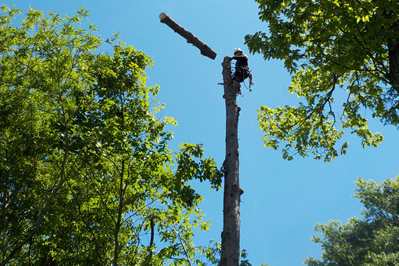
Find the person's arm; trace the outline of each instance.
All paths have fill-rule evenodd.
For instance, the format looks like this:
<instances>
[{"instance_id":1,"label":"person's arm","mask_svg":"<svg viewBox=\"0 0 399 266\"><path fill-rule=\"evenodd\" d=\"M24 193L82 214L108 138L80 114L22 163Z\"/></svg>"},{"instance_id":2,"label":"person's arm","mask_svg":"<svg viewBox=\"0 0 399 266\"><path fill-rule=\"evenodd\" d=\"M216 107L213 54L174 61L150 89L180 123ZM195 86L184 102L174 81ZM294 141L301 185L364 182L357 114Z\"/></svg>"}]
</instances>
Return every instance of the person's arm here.
<instances>
[{"instance_id":1,"label":"person's arm","mask_svg":"<svg viewBox=\"0 0 399 266\"><path fill-rule=\"evenodd\" d=\"M243 56L242 55L240 56L234 56L231 58L241 62L248 60Z\"/></svg>"}]
</instances>

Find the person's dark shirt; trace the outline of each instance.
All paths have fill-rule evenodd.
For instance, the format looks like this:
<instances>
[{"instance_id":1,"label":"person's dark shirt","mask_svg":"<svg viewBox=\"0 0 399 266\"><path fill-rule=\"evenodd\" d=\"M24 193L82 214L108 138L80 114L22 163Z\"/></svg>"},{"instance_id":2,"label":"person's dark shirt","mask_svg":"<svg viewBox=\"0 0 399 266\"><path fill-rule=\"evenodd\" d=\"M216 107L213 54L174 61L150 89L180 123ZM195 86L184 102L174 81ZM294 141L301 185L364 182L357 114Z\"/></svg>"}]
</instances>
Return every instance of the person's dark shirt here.
<instances>
[{"instance_id":1,"label":"person's dark shirt","mask_svg":"<svg viewBox=\"0 0 399 266\"><path fill-rule=\"evenodd\" d=\"M236 62L235 68L239 68L243 67L244 68L248 67L248 57L244 54L243 54L239 56L235 56L231 58L237 61Z\"/></svg>"}]
</instances>

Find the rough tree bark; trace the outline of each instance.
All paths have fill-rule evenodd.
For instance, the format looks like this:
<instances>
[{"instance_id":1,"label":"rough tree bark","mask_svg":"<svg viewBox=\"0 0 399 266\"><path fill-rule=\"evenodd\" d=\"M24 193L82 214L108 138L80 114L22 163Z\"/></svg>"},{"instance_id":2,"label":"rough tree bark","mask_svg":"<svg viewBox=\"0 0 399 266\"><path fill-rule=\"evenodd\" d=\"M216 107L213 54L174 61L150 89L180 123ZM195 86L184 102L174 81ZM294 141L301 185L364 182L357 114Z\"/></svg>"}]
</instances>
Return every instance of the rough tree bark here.
<instances>
[{"instance_id":1,"label":"rough tree bark","mask_svg":"<svg viewBox=\"0 0 399 266\"><path fill-rule=\"evenodd\" d=\"M186 30L164 13L161 13L159 16L161 22L164 23L174 30L177 33L187 40L187 42L192 44L200 50L201 54L215 60L217 53L211 49L211 48L201 41L194 35L190 32Z\"/></svg>"},{"instance_id":2,"label":"rough tree bark","mask_svg":"<svg viewBox=\"0 0 399 266\"><path fill-rule=\"evenodd\" d=\"M393 89L395 89L398 94L399 94L399 43L391 39L388 39L388 50L390 75L389 76L389 80L391 84ZM399 23L396 24L398 24L397 28L399 29Z\"/></svg>"},{"instance_id":3,"label":"rough tree bark","mask_svg":"<svg viewBox=\"0 0 399 266\"><path fill-rule=\"evenodd\" d=\"M222 246L220 266L239 266L240 238L240 197L243 192L239 185L239 163L238 140L238 120L240 109L236 102L237 94L240 88L240 84L236 81L232 81L231 76L232 73L231 68L231 57L225 57L222 64L223 68L224 91L224 95L226 107L226 156L223 164L225 173L224 194L223 219Z\"/></svg>"}]
</instances>

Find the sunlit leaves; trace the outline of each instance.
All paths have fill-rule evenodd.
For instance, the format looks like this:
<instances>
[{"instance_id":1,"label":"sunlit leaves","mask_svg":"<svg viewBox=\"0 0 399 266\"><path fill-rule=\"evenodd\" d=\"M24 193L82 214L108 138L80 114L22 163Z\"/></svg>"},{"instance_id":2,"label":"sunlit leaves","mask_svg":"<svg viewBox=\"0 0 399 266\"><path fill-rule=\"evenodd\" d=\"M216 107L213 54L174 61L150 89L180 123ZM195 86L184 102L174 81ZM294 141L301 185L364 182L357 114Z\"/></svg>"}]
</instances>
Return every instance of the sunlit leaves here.
<instances>
[{"instance_id":1,"label":"sunlit leaves","mask_svg":"<svg viewBox=\"0 0 399 266\"><path fill-rule=\"evenodd\" d=\"M307 258L304 264L311 265L397 265L399 262L398 240L399 234L399 215L398 211L399 201L399 178L393 179L389 179L379 184L359 178L357 182L358 189L354 197L359 199L366 209L363 210L364 220L360 220L356 218L349 219L347 223L343 224L338 221L329 221L328 224L318 224L315 228L316 232L320 232L324 237L315 236L311 239L316 243L321 243L323 251L322 262L311 257Z\"/></svg>"},{"instance_id":2,"label":"sunlit leaves","mask_svg":"<svg viewBox=\"0 0 399 266\"><path fill-rule=\"evenodd\" d=\"M192 242L193 229L207 230L210 222L204 221L198 205L202 199L187 182L191 180L210 181L212 188L220 188L222 174L213 159L204 157L202 145L184 144L179 151L173 152L168 148L168 142L173 138L172 133L165 130L166 125L177 125L176 121L171 118L160 119L154 114L164 107L155 99L159 86L147 87L145 69L152 65L152 60L144 53L122 43L114 44L114 37L107 41L114 45L110 55L96 52L103 42L99 37L93 34L96 30L93 24L81 29L88 12L82 8L72 17L62 17L52 11L47 17L40 11L30 9L19 26L13 26L13 19L21 10L2 6L3 13L0 17L0 242L1 260L3 264L30 265L70 264L111 265L161 265L172 259L181 264L195 257L198 250Z\"/></svg>"},{"instance_id":3,"label":"sunlit leaves","mask_svg":"<svg viewBox=\"0 0 399 266\"><path fill-rule=\"evenodd\" d=\"M290 154L298 153L304 156L313 151L315 158L333 159L340 149L342 154L346 152L346 146L341 146L338 141L342 136L343 129L350 128L351 132L359 136L363 146L376 146L382 142L382 136L369 130L367 121L362 115L365 109L370 109L373 117L381 119L385 124L399 125L398 109L399 105L399 30L398 23L399 5L393 1L371 1L367 0L357 1L350 0L340 1L333 0L313 1L288 1L257 0L259 7L259 18L268 23L269 33L260 32L246 36L246 42L251 52L261 53L267 61L272 58L284 60L285 67L293 76L289 91L299 96L302 103L297 107L277 108L274 112L268 107L262 107L259 112L260 126L265 134L265 144L275 148L278 141L289 142L283 152L285 158L292 159ZM346 95L332 96L337 94L338 89L345 91ZM331 133L323 134L324 128L330 128ZM319 139L315 138L314 132L321 134ZM333 105L335 98L340 100Z\"/></svg>"},{"instance_id":4,"label":"sunlit leaves","mask_svg":"<svg viewBox=\"0 0 399 266\"><path fill-rule=\"evenodd\" d=\"M296 150L299 155L306 157L309 152L313 153L315 159L322 159L321 155L324 154L324 160L328 161L334 158L338 155L334 147L338 139L342 136L342 132L337 131L334 127L334 121L329 120L321 113L316 112L300 104L299 108L286 106L282 108L278 107L274 110L264 106L260 108L258 117L261 128L267 133L263 138L266 146L271 147L275 149L279 148L280 141L287 142L283 150L283 159L292 160ZM345 153L347 144L343 144L341 153ZM295 131L297 134L286 134L290 131ZM282 122L285 123L285 128L280 126ZM306 119L302 119L299 117L306 117Z\"/></svg>"}]
</instances>

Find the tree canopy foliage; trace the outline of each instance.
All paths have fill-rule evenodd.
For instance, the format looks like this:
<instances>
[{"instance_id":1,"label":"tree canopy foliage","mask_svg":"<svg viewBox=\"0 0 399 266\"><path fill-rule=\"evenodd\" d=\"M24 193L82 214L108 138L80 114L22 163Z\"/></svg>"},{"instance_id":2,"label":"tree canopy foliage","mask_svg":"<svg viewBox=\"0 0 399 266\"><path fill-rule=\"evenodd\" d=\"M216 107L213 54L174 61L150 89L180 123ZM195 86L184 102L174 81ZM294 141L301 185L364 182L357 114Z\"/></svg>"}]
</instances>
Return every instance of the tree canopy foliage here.
<instances>
[{"instance_id":1,"label":"tree canopy foliage","mask_svg":"<svg viewBox=\"0 0 399 266\"><path fill-rule=\"evenodd\" d=\"M0 265L119 265L160 265L171 259L175 265L185 264L189 260L200 265L194 254L199 251L192 242L193 228L207 229L210 223L203 220L198 204L202 198L187 182L193 179L206 180L216 189L220 188L222 175L213 159L205 157L201 145L182 144L179 151L173 152L167 146L173 136L165 127L176 122L171 118L159 119L156 113L163 107L155 98L159 87L146 87L145 68L152 65L152 60L142 52L121 43L114 45L112 55L96 52L104 42L95 34L96 28L92 25L80 29L82 19L89 15L83 8L71 17L61 17L52 11L48 16L32 8L16 27L13 22L22 11L2 5L0 19L0 258Z\"/></svg>"},{"instance_id":2,"label":"tree canopy foliage","mask_svg":"<svg viewBox=\"0 0 399 266\"><path fill-rule=\"evenodd\" d=\"M363 210L364 220L360 220L356 218L351 218L345 225L338 221L331 221L327 224L318 224L315 229L324 236L324 240L320 237L313 237L313 241L322 245L322 260L320 261L310 257L304 263L311 266L323 265L399 265L399 176L395 179L389 179L379 184L359 178L357 182L358 189L354 197L359 199L366 209Z\"/></svg>"},{"instance_id":3,"label":"tree canopy foliage","mask_svg":"<svg viewBox=\"0 0 399 266\"><path fill-rule=\"evenodd\" d=\"M304 99L297 107L285 106L274 109L267 106L260 107L258 111L260 126L264 133L265 145L278 149L281 141L286 143L282 153L284 158L291 159L294 152L306 157L311 152L316 159L331 160L339 154L345 154L349 144L340 142L345 129L350 129L352 133L360 137L363 146L376 146L384 140L381 134L371 132L368 126L368 121L364 116L365 109L369 109L373 117L381 119L383 123L399 126L399 6L397 1L373 0L322 0L318 1L292 0L255 0L259 5L259 18L268 23L269 31L246 36L246 43L252 53L262 53L265 59L284 59L285 68L293 75L289 91ZM337 93L342 89L343 93Z\"/></svg>"}]
</instances>

